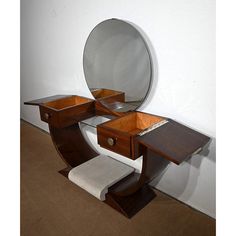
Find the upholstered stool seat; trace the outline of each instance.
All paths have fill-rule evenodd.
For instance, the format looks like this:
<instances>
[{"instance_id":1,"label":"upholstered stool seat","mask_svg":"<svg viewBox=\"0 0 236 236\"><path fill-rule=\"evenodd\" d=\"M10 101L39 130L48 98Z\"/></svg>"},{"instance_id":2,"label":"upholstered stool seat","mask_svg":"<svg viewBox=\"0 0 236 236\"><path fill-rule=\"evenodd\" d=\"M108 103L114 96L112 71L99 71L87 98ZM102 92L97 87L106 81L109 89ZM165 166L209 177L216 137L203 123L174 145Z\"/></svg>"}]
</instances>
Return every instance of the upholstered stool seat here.
<instances>
[{"instance_id":1,"label":"upholstered stool seat","mask_svg":"<svg viewBox=\"0 0 236 236\"><path fill-rule=\"evenodd\" d=\"M125 164L105 155L100 155L72 169L69 173L68 177L71 181L91 194L103 202L105 200L105 196L108 191L108 188L133 172L134 172L134 168L131 167Z\"/></svg>"}]
</instances>

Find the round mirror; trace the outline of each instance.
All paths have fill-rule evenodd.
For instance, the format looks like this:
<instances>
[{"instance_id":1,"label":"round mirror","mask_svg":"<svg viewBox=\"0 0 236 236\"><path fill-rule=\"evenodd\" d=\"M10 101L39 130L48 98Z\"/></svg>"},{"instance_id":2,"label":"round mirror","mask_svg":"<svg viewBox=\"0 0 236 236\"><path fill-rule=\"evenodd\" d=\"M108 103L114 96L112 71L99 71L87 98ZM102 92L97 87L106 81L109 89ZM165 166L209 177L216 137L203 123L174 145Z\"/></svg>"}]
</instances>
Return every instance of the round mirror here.
<instances>
[{"instance_id":1,"label":"round mirror","mask_svg":"<svg viewBox=\"0 0 236 236\"><path fill-rule=\"evenodd\" d=\"M114 111L119 112L129 111L137 109L143 102L148 93L151 82L152 73L151 60L150 54L146 44L143 38L136 28L130 24L124 21L116 19L110 19L100 23L93 29L88 38L84 49L83 64L85 77L89 88L95 98L108 108Z\"/></svg>"}]
</instances>

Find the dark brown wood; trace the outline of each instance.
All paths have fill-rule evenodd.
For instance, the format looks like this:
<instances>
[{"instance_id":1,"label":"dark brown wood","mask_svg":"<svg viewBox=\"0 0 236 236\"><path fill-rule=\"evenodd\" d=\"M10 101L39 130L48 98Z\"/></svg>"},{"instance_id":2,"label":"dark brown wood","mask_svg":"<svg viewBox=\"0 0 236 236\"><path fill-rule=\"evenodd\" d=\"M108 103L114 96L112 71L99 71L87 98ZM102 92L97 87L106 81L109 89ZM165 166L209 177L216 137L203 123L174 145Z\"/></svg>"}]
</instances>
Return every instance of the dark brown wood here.
<instances>
[{"instance_id":1,"label":"dark brown wood","mask_svg":"<svg viewBox=\"0 0 236 236\"><path fill-rule=\"evenodd\" d=\"M191 156L195 151L199 150L209 142L210 138L204 135L181 124L169 119L169 122L162 126L148 133L143 136L136 139L136 141L164 158L178 165Z\"/></svg>"},{"instance_id":2,"label":"dark brown wood","mask_svg":"<svg viewBox=\"0 0 236 236\"><path fill-rule=\"evenodd\" d=\"M132 173L121 180L119 181L115 184L110 187L109 186L108 192L117 194L118 193L122 193L125 190L131 187L139 181L140 177L141 174L136 172L134 172ZM121 195L123 194L119 194Z\"/></svg>"},{"instance_id":3,"label":"dark brown wood","mask_svg":"<svg viewBox=\"0 0 236 236\"><path fill-rule=\"evenodd\" d=\"M142 155L138 148L137 143L135 143L135 139L140 132L148 128L152 125L165 119L164 118L157 116L141 112L130 112L130 113L99 125L97 126L98 144L105 148L125 156L131 159L135 160ZM112 147L107 141L111 138L115 140L115 143Z\"/></svg>"},{"instance_id":4,"label":"dark brown wood","mask_svg":"<svg viewBox=\"0 0 236 236\"><path fill-rule=\"evenodd\" d=\"M152 199L156 197L156 195L152 189L147 185L145 183L139 190L132 194L128 196L120 196L110 193L106 194L106 198L105 203L107 204L128 218L132 217L147 205Z\"/></svg>"},{"instance_id":5,"label":"dark brown wood","mask_svg":"<svg viewBox=\"0 0 236 236\"><path fill-rule=\"evenodd\" d=\"M106 89L102 88L104 89L97 89L91 92L95 99L101 102L102 103L106 103L121 102L125 102L125 93L120 91L110 90L111 89Z\"/></svg>"},{"instance_id":6,"label":"dark brown wood","mask_svg":"<svg viewBox=\"0 0 236 236\"><path fill-rule=\"evenodd\" d=\"M75 95L53 95L55 96L51 96L47 97L34 100L26 102L23 103L26 105L35 105L37 106L44 103L57 100L59 99L66 98L74 96Z\"/></svg>"},{"instance_id":7,"label":"dark brown wood","mask_svg":"<svg viewBox=\"0 0 236 236\"><path fill-rule=\"evenodd\" d=\"M107 89L95 89L97 90L91 91L96 100L97 101L96 106L97 115L104 115L111 114L111 113L117 116L122 116L126 114L127 112L134 111L137 106L138 105L134 105L134 102L129 102L125 101L125 93L123 92Z\"/></svg>"},{"instance_id":8,"label":"dark brown wood","mask_svg":"<svg viewBox=\"0 0 236 236\"><path fill-rule=\"evenodd\" d=\"M111 130L107 129L105 129L99 125L97 127L97 134L98 144L103 147L111 151L118 153L127 157L132 158L130 142L130 136L125 134L122 134L122 135L118 132L116 132L116 133ZM110 138L114 140L114 144L113 146L109 145L108 140Z\"/></svg>"},{"instance_id":9,"label":"dark brown wood","mask_svg":"<svg viewBox=\"0 0 236 236\"><path fill-rule=\"evenodd\" d=\"M71 97L60 99L53 101L41 104L40 106L40 110L41 120L48 123L50 125L58 128L62 128L71 125L80 121L94 116L95 114L95 104L94 100L82 97L76 96L71 96Z\"/></svg>"},{"instance_id":10,"label":"dark brown wood","mask_svg":"<svg viewBox=\"0 0 236 236\"><path fill-rule=\"evenodd\" d=\"M67 167L59 171L58 172L65 177L68 178L68 175L70 171L72 168L73 167Z\"/></svg>"},{"instance_id":11,"label":"dark brown wood","mask_svg":"<svg viewBox=\"0 0 236 236\"><path fill-rule=\"evenodd\" d=\"M134 193L139 189L145 184L147 184L160 174L167 167L170 162L159 156L148 149L144 146L142 146L143 160L142 169L140 174L136 173L128 176L109 188L109 192L110 192L118 196L127 196Z\"/></svg>"},{"instance_id":12,"label":"dark brown wood","mask_svg":"<svg viewBox=\"0 0 236 236\"><path fill-rule=\"evenodd\" d=\"M74 124L72 125L67 127L61 128L57 128L49 125L50 133L52 139L55 147L56 149L67 166L71 167L75 167L99 155L96 151L94 151L86 141L83 136L81 132L78 124Z\"/></svg>"},{"instance_id":13,"label":"dark brown wood","mask_svg":"<svg viewBox=\"0 0 236 236\"><path fill-rule=\"evenodd\" d=\"M136 159L142 155L142 152L139 145L141 144L164 158L177 164L179 164L206 145L210 138L198 132L176 122L170 119L165 118L141 112L132 112L127 115L125 115L99 125L97 126L98 143L103 147L132 159ZM141 136L138 135L141 131L145 130L154 124L164 120L168 120L167 123ZM109 145L108 141L111 137L115 142L114 146Z\"/></svg>"},{"instance_id":14,"label":"dark brown wood","mask_svg":"<svg viewBox=\"0 0 236 236\"><path fill-rule=\"evenodd\" d=\"M203 147L209 140L210 138L174 121L169 118L167 123L141 136L139 135L141 131L145 130L154 124L160 121L166 120L166 118L141 112L135 112L121 113L110 110L109 106L105 106L101 101L97 100L94 102L89 99L84 103L79 100L75 100L74 96L58 97L53 96L48 98L40 99L25 103L27 104L40 106L41 119L49 123L50 133L54 144L59 154L68 167L58 172L67 177L71 169L95 157L99 154L91 148L82 135L78 122L79 121L97 114L106 114L118 117L102 124L97 126L98 138L98 143L105 148L133 159L143 155L143 161L141 173L133 173L118 182L109 188L106 197L106 203L126 216L130 218L150 202L155 197L155 193L147 184L162 172L166 168L170 161L179 164L191 155L197 150ZM117 100L110 104L110 106L116 107ZM84 108L84 104L89 105ZM54 122L49 122L50 118Z\"/></svg>"},{"instance_id":15,"label":"dark brown wood","mask_svg":"<svg viewBox=\"0 0 236 236\"><path fill-rule=\"evenodd\" d=\"M110 109L109 105L115 102L124 102L125 100L125 94L122 92L108 89L104 89L102 88L100 89L96 89L92 91L91 92L96 100L95 106L96 108L96 115L108 115L121 116L122 114L123 113L118 113L114 111L111 110L113 109Z\"/></svg>"}]
</instances>

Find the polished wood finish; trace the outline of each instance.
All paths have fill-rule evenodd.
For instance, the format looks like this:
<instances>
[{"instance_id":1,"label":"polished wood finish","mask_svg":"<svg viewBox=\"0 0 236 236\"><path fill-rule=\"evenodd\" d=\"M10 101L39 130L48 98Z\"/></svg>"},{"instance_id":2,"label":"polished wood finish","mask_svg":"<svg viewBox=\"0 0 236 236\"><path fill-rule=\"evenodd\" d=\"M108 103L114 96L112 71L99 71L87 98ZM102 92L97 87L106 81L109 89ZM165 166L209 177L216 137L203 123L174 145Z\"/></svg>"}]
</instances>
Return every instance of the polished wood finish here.
<instances>
[{"instance_id":1,"label":"polished wood finish","mask_svg":"<svg viewBox=\"0 0 236 236\"><path fill-rule=\"evenodd\" d=\"M197 151L200 151L202 147L206 145L209 142L210 138L206 136L175 121L168 118L169 122L162 126L148 133L143 136L136 139L136 141L157 154L178 165L184 161Z\"/></svg>"},{"instance_id":2,"label":"polished wood finish","mask_svg":"<svg viewBox=\"0 0 236 236\"><path fill-rule=\"evenodd\" d=\"M157 155L148 149L146 147L142 146L143 160L142 169L140 175L139 173L135 173L128 176L109 188L109 192L119 196L127 196L134 193L145 184L149 183L151 181L156 177L167 167L170 162L167 160L158 155Z\"/></svg>"},{"instance_id":3,"label":"polished wood finish","mask_svg":"<svg viewBox=\"0 0 236 236\"><path fill-rule=\"evenodd\" d=\"M97 134L98 144L102 147L114 152L118 153L125 156L129 158L132 158L131 148L131 144L130 135L127 135L125 132L124 134L120 132L115 132L112 130L101 128L99 124L97 127ZM109 145L108 141L110 138L114 140L114 144L113 146Z\"/></svg>"},{"instance_id":4,"label":"polished wood finish","mask_svg":"<svg viewBox=\"0 0 236 236\"><path fill-rule=\"evenodd\" d=\"M111 115L119 117L127 114L127 112L118 112L116 111L117 109L122 107L122 106L126 105L125 100L125 93L120 91L110 90L112 89L107 89L101 88L103 89L96 89L91 91L91 92L96 100L95 107L96 111L96 115Z\"/></svg>"},{"instance_id":5,"label":"polished wood finish","mask_svg":"<svg viewBox=\"0 0 236 236\"><path fill-rule=\"evenodd\" d=\"M55 147L62 159L66 164L69 167L75 167L99 155L96 151L94 151L86 141L83 136L80 129L78 124L74 124L72 125L67 127L61 128L57 128L49 125L50 134Z\"/></svg>"},{"instance_id":6,"label":"polished wood finish","mask_svg":"<svg viewBox=\"0 0 236 236\"><path fill-rule=\"evenodd\" d=\"M98 155L98 153L91 148L84 138L79 127L78 122L84 119L86 119L95 115L95 105L94 100L74 95L71 96L65 95L50 96L52 97L43 98L31 101L24 103L27 105L38 105L40 109L41 119L49 124L49 128L51 137L55 147L63 161L66 163L67 167L66 169L69 170L69 168L75 167L85 162ZM66 175L67 173L64 169L60 173ZM47 113L49 117L45 116Z\"/></svg>"},{"instance_id":7,"label":"polished wood finish","mask_svg":"<svg viewBox=\"0 0 236 236\"><path fill-rule=\"evenodd\" d=\"M151 150L166 159L173 162L178 165L201 149L201 148L207 144L210 138L175 121L165 118L141 112L132 112L129 114L101 124L97 127L98 143L103 147L107 149L118 153L132 159L136 159L143 154L140 148L140 144ZM168 120L167 123L141 136L138 135L141 131L145 130L154 124L164 120ZM108 141L110 138L114 140L114 145L110 145Z\"/></svg>"},{"instance_id":8,"label":"polished wood finish","mask_svg":"<svg viewBox=\"0 0 236 236\"><path fill-rule=\"evenodd\" d=\"M143 154L143 160L141 173L133 173L118 182L109 188L106 197L106 203L129 218L138 212L154 198L155 194L147 184L162 172L171 161L178 165L209 141L209 137L205 136L168 118L168 123L141 136L138 134L156 123L165 120L166 118L141 112L127 112L121 113L108 109L109 105L114 107L119 106L119 102L108 100L102 100L108 94L104 93L100 100L94 101L86 98L82 99L73 96L59 95L32 101L24 103L30 105L37 105L40 107L41 119L49 124L50 134L56 149L63 160L66 164L66 168L58 172L67 177L71 169L99 155L86 141L81 132L78 122L96 114L104 115L111 115L117 118L97 126L98 138L98 143L103 147L132 159L135 159ZM103 103L109 104L107 107Z\"/></svg>"},{"instance_id":9,"label":"polished wood finish","mask_svg":"<svg viewBox=\"0 0 236 236\"><path fill-rule=\"evenodd\" d=\"M110 187L106 196L106 200L105 202L115 209L129 218L135 214L148 204L155 196L155 194L152 190L148 184L151 181L156 177L162 173L164 169L168 166L169 162L160 156L157 155L148 149L144 146L142 146L143 158L143 162L142 169L140 174L136 173L131 174L117 183Z\"/></svg>"},{"instance_id":10,"label":"polished wood finish","mask_svg":"<svg viewBox=\"0 0 236 236\"><path fill-rule=\"evenodd\" d=\"M70 167L67 167L59 171L58 172L65 177L68 178L68 173L69 175L70 170L72 170L72 167L68 166Z\"/></svg>"},{"instance_id":11,"label":"polished wood finish","mask_svg":"<svg viewBox=\"0 0 236 236\"><path fill-rule=\"evenodd\" d=\"M102 88L104 89L100 89L92 90L91 92L95 99L103 103L103 102L106 103L121 102L125 102L125 93L120 91L110 90L111 89L106 89Z\"/></svg>"},{"instance_id":12,"label":"polished wood finish","mask_svg":"<svg viewBox=\"0 0 236 236\"><path fill-rule=\"evenodd\" d=\"M54 101L47 102L40 105L40 110L41 120L45 121L46 122L50 125L58 128L62 128L71 125L80 121L91 117L95 115L95 104L94 100L82 97L76 96L71 96L71 97L59 99Z\"/></svg>"},{"instance_id":13,"label":"polished wood finish","mask_svg":"<svg viewBox=\"0 0 236 236\"><path fill-rule=\"evenodd\" d=\"M23 103L29 105L35 105L39 106L40 112L41 120L47 123L52 126L59 128L63 128L79 122L83 120L94 116L96 112L95 109L95 101L91 99L79 96L73 95L57 95L39 99L38 99Z\"/></svg>"},{"instance_id":14,"label":"polished wood finish","mask_svg":"<svg viewBox=\"0 0 236 236\"><path fill-rule=\"evenodd\" d=\"M131 113L104 123L97 126L98 143L103 147L110 150L118 153L132 159L136 159L143 154L138 150L138 146L136 145L135 140L136 136L142 131L148 128L154 124L164 120L164 118L157 116L141 112L131 112ZM113 146L109 145L108 139L111 138L116 142Z\"/></svg>"},{"instance_id":15,"label":"polished wood finish","mask_svg":"<svg viewBox=\"0 0 236 236\"><path fill-rule=\"evenodd\" d=\"M156 195L152 189L146 184L145 184L134 193L130 195L126 196L120 196L110 193L106 194L106 198L105 203L107 204L128 218L132 217L147 205L152 199L156 197Z\"/></svg>"}]
</instances>

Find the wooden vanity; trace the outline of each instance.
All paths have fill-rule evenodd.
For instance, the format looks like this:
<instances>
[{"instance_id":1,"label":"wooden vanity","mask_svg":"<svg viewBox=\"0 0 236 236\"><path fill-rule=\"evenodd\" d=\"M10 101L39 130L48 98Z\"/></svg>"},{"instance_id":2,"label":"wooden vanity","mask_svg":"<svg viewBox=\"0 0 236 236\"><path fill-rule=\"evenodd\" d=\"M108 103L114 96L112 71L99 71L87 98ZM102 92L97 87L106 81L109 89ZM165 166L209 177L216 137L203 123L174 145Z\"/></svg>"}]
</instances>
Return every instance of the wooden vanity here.
<instances>
[{"instance_id":1,"label":"wooden vanity","mask_svg":"<svg viewBox=\"0 0 236 236\"><path fill-rule=\"evenodd\" d=\"M97 126L97 136L98 144L104 148L134 160L143 155L143 165L141 173L133 173L120 181L109 188L105 202L126 216L131 217L135 214L147 204L155 197L155 193L148 184L152 180L157 176L159 168L163 165L172 162L176 164L180 164L195 153L200 151L203 146L209 141L209 137L202 134L176 122L171 119L137 111L133 111L124 113L117 116L111 111L112 119ZM78 123L97 114L101 115L103 109L97 110L96 107L102 107L100 101L78 96L57 95L27 102L24 104L33 105L38 105L40 110L41 120L48 123L52 140L59 154L67 166L59 172L67 177L70 170L75 167L99 155L87 143L82 134ZM102 114L107 116L107 111Z\"/></svg>"},{"instance_id":2,"label":"wooden vanity","mask_svg":"<svg viewBox=\"0 0 236 236\"><path fill-rule=\"evenodd\" d=\"M87 142L81 132L79 122L83 123L89 118L100 116L108 117L111 119L96 126L98 144L103 148L122 155L126 158L134 160L143 156L141 173L134 171L110 186L105 196L104 202L129 218L134 215L151 201L156 195L148 184L171 162L179 165L194 154L198 153L208 142L210 138L169 118L142 112L138 110L148 95L152 82L153 74L151 54L146 42L140 32L132 24L113 18L99 23L91 32L85 44L83 59L84 74L89 88L94 99L87 98L79 95L58 95L39 99L27 102L25 104L39 106L41 120L48 123L51 137L56 149L66 166L60 173L66 177L71 170L89 161L93 161L99 155Z\"/></svg>"}]
</instances>

